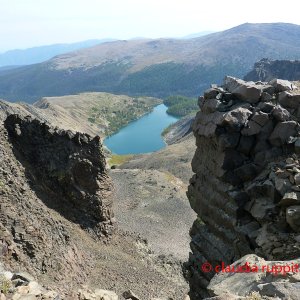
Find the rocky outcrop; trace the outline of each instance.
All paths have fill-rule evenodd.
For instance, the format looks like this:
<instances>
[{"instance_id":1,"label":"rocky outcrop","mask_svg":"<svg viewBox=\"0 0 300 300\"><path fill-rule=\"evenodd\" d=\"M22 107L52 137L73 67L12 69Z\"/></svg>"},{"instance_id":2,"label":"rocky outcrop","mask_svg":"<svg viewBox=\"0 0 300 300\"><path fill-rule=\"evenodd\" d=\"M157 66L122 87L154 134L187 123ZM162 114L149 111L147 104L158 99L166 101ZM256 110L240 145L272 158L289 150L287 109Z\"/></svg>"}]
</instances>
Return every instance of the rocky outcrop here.
<instances>
[{"instance_id":1,"label":"rocky outcrop","mask_svg":"<svg viewBox=\"0 0 300 300\"><path fill-rule=\"evenodd\" d=\"M94 231L99 236L110 233L112 213L110 196L112 188L111 182L106 172L105 168L106 164L99 137L92 138L86 134L75 133L70 131L56 130L46 124L30 118L31 117L23 118L18 115L9 115L4 123L7 130L16 155L19 161L24 165L29 176L35 179L35 183L39 185L37 192L40 190L48 193L48 199L45 200L47 206L58 211L66 218L79 224L85 229Z\"/></svg>"},{"instance_id":2,"label":"rocky outcrop","mask_svg":"<svg viewBox=\"0 0 300 300\"><path fill-rule=\"evenodd\" d=\"M168 127L163 134L163 138L168 145L171 145L179 142L186 137L192 132L192 130L191 126L194 120L195 116L193 115L189 115L180 119L176 122Z\"/></svg>"},{"instance_id":3,"label":"rocky outcrop","mask_svg":"<svg viewBox=\"0 0 300 300\"><path fill-rule=\"evenodd\" d=\"M55 291L45 288L39 283L35 279L33 276L25 272L18 272L14 273L4 269L0 262L0 299L3 300L52 300L68 299L77 300L118 300L119 298L115 292L101 289L96 289L92 291L86 286L78 287L73 289L72 293L65 298Z\"/></svg>"},{"instance_id":4,"label":"rocky outcrop","mask_svg":"<svg viewBox=\"0 0 300 300\"><path fill-rule=\"evenodd\" d=\"M275 60L263 59L258 62L254 64L254 69L247 74L243 79L250 81L269 81L275 78L280 78L288 80L300 80L300 60Z\"/></svg>"},{"instance_id":5,"label":"rocky outcrop","mask_svg":"<svg viewBox=\"0 0 300 300\"><path fill-rule=\"evenodd\" d=\"M111 208L111 181L107 174L105 167L105 162L99 138L92 138L88 135L59 130L31 118L24 118L17 115L11 115L4 121L0 116L0 239L0 258L7 270L26 270L50 286L56 285L64 293L71 289L73 285L85 281L92 267L92 251L87 249L87 245L92 245L92 241L102 244L109 238L114 226L114 220Z\"/></svg>"},{"instance_id":6,"label":"rocky outcrop","mask_svg":"<svg viewBox=\"0 0 300 300\"><path fill-rule=\"evenodd\" d=\"M192 163L192 167L195 174L191 179L187 194L192 207L198 215L190 232L192 239L189 263L190 270L189 277L192 300L209 296L206 288L215 272L204 272L201 268L206 261L214 267L222 263L229 265L246 254L255 253L269 260L281 260L294 259L300 257L299 220L299 205L298 198L300 194L299 177L299 159L300 125L298 121L298 99L300 92L295 84L275 80L268 83L247 82L231 77L226 77L222 87L214 87L205 92L199 99L200 113L198 111L193 127L197 148Z\"/></svg>"},{"instance_id":7,"label":"rocky outcrop","mask_svg":"<svg viewBox=\"0 0 300 300\"><path fill-rule=\"evenodd\" d=\"M208 287L208 290L212 297L205 300L214 300L216 296L220 300L232 300L236 299L243 300L267 299L286 300L298 300L300 295L300 279L299 268L300 259L289 261L267 261L253 254L243 257L231 265L220 269L219 273L212 279Z\"/></svg>"}]
</instances>

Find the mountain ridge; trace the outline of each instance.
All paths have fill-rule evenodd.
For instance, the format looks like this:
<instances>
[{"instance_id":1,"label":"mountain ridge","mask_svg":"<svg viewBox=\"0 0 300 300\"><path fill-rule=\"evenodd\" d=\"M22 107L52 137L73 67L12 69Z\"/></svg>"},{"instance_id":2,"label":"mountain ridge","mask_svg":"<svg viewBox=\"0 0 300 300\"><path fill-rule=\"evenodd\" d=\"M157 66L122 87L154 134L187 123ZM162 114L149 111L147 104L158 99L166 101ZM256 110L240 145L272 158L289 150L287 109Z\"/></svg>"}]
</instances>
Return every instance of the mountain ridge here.
<instances>
[{"instance_id":1,"label":"mountain ridge","mask_svg":"<svg viewBox=\"0 0 300 300\"><path fill-rule=\"evenodd\" d=\"M26 65L34 64L42 62L52 58L52 57L68 52L77 50L83 48L90 47L94 45L115 40L113 39L91 39L83 41L71 43L59 43L40 46L32 47L24 49L14 49L10 50L0 53L0 67L10 67Z\"/></svg>"},{"instance_id":2,"label":"mountain ridge","mask_svg":"<svg viewBox=\"0 0 300 300\"><path fill-rule=\"evenodd\" d=\"M228 74L237 77L243 77L252 67L255 62L265 57L273 59L297 59L300 55L300 25L280 23L253 24L247 23L227 30L188 40L168 39L148 39L125 41L118 41L104 44L54 57L53 59L43 63L11 70L0 72L0 97L12 101L23 99L28 102L33 102L44 96L57 96L90 91L104 91L118 94L139 95L147 95L155 97L163 97L173 94L182 94L188 96L197 96L213 82L218 83L222 81L224 76Z\"/></svg>"}]
</instances>

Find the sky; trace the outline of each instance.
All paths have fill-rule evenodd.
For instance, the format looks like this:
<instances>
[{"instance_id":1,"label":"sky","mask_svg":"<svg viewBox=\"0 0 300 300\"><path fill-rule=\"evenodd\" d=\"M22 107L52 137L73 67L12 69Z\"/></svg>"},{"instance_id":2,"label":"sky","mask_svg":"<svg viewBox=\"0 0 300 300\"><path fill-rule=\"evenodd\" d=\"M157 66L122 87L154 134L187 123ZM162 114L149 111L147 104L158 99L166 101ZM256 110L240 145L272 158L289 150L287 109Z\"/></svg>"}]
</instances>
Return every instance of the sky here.
<instances>
[{"instance_id":1,"label":"sky","mask_svg":"<svg viewBox=\"0 0 300 300\"><path fill-rule=\"evenodd\" d=\"M119 39L127 39L139 37L157 38L162 37L180 37L203 31L222 31L246 22L258 23L282 22L300 24L299 10L300 0L286 0L282 2L267 0L208 0L204 1L198 0L0 0L0 53L12 49L22 49L35 46L59 43L69 43L92 39L112 38Z\"/></svg>"}]
</instances>

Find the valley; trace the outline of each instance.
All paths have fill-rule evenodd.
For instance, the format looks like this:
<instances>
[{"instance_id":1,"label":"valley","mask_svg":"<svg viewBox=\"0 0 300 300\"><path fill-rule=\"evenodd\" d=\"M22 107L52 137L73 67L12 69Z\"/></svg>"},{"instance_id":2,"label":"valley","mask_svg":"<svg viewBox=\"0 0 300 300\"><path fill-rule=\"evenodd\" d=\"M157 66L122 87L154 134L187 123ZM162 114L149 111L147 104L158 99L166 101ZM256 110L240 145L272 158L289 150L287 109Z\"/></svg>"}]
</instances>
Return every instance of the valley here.
<instances>
[{"instance_id":1,"label":"valley","mask_svg":"<svg viewBox=\"0 0 300 300\"><path fill-rule=\"evenodd\" d=\"M174 39L170 38L105 41L90 47L58 55L46 61L24 66L0 68L0 142L0 300L216 300L279 300L298 300L300 296L300 277L294 270L284 277L262 272L255 274L225 274L215 269L223 263L228 266L252 263L269 264L300 263L300 156L300 80L299 76L300 26L286 23L260 24L245 23L230 29L201 36ZM202 269L207 263L211 270Z\"/></svg>"},{"instance_id":2,"label":"valley","mask_svg":"<svg viewBox=\"0 0 300 300\"><path fill-rule=\"evenodd\" d=\"M276 59L298 59L300 48L300 26L286 23L258 24L245 23L230 29L191 39L145 39L121 40L105 43L88 48L60 55L41 63L0 72L0 97L12 101L22 100L31 103L35 102L46 96L58 96L74 94L85 92L105 92L135 96L149 96L163 98L172 95L182 95L196 97L201 94L213 83L221 83L225 75L242 77L251 70L254 63L263 58Z\"/></svg>"}]
</instances>

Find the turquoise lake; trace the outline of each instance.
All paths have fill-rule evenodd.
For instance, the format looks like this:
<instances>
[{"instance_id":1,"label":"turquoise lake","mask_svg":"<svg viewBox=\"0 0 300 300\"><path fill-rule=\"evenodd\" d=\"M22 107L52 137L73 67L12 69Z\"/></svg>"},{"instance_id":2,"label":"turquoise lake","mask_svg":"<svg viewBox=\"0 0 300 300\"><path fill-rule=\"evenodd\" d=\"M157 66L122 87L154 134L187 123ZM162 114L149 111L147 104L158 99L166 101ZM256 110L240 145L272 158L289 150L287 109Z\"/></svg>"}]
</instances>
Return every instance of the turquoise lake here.
<instances>
[{"instance_id":1,"label":"turquoise lake","mask_svg":"<svg viewBox=\"0 0 300 300\"><path fill-rule=\"evenodd\" d=\"M146 153L156 151L162 148L166 145L161 136L162 131L168 126L178 120L176 117L171 116L166 113L167 107L163 104L154 107L152 112L144 116L137 120L130 123L115 134L109 137L104 140L104 144L115 154L133 154Z\"/></svg>"}]
</instances>

